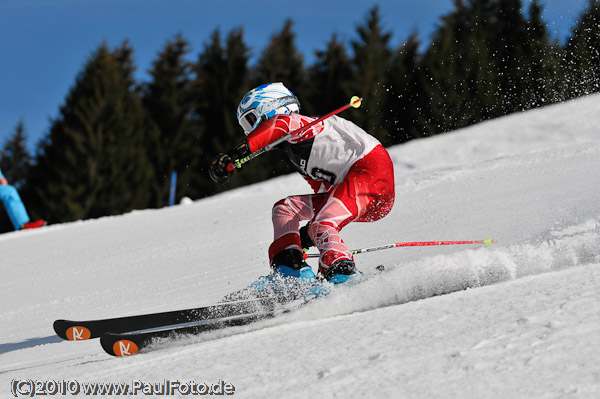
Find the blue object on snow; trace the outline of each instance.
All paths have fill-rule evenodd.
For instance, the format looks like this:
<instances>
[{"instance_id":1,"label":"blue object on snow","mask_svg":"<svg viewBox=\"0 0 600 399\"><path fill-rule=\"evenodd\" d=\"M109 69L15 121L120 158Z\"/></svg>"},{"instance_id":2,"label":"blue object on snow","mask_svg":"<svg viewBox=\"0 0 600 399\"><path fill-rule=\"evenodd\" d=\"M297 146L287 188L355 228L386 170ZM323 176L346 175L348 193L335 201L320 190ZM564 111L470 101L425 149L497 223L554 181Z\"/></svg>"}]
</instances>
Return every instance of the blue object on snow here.
<instances>
[{"instance_id":1,"label":"blue object on snow","mask_svg":"<svg viewBox=\"0 0 600 399\"><path fill-rule=\"evenodd\" d=\"M169 196L169 206L173 206L175 201L176 184L177 180L177 172L173 171L171 175L170 193Z\"/></svg>"},{"instance_id":2,"label":"blue object on snow","mask_svg":"<svg viewBox=\"0 0 600 399\"><path fill-rule=\"evenodd\" d=\"M29 216L16 188L11 185L0 185L0 199L4 204L4 206L13 225L16 230L20 229L21 226L30 220Z\"/></svg>"}]
</instances>

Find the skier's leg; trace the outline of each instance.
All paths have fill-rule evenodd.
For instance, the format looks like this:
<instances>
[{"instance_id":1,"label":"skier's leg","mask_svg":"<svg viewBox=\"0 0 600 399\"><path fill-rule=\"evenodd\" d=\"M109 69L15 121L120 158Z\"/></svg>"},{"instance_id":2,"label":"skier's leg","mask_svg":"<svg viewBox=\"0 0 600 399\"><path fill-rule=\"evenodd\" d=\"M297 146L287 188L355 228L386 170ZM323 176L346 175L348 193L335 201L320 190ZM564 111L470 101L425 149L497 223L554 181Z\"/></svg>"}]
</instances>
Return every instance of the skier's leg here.
<instances>
[{"instance_id":1,"label":"skier's leg","mask_svg":"<svg viewBox=\"0 0 600 399\"><path fill-rule=\"evenodd\" d=\"M330 190L326 199L321 197L313 199L315 207L315 215L309 225L308 233L320 252L319 269L324 276L332 275L330 268L337 264L345 272L353 269L353 256L339 235L339 231L350 222L355 221L368 222L378 220L389 213L394 203L394 185L393 164L387 153L383 147L378 146L373 151L353 165L344 181Z\"/></svg>"},{"instance_id":2,"label":"skier's leg","mask_svg":"<svg viewBox=\"0 0 600 399\"><path fill-rule=\"evenodd\" d=\"M3 202L4 206L13 225L16 231L22 226L30 220L24 205L15 187L10 185L0 185L0 198Z\"/></svg>"},{"instance_id":3,"label":"skier's leg","mask_svg":"<svg viewBox=\"0 0 600 399\"><path fill-rule=\"evenodd\" d=\"M381 146L377 146L364 158L356 163L357 169L352 172L358 174L356 192L369 198L363 203L365 204L355 222L371 222L376 221L388 215L394 205L395 199L395 188L393 163L387 151Z\"/></svg>"},{"instance_id":4,"label":"skier's leg","mask_svg":"<svg viewBox=\"0 0 600 399\"><path fill-rule=\"evenodd\" d=\"M318 196L325 196L321 194L316 195L307 195L291 196L277 202L274 206L272 212L272 217L274 232L274 240L269 249L269 258L272 263L275 256L285 250L291 249L303 252L300 241L299 226L301 220L309 220L314 216L313 209L313 197Z\"/></svg>"},{"instance_id":5,"label":"skier's leg","mask_svg":"<svg viewBox=\"0 0 600 399\"><path fill-rule=\"evenodd\" d=\"M309 235L320 253L319 264L319 270L322 272L335 263L344 260L353 260L352 254L340 236L339 231L346 225L357 217L358 209L354 200L348 196L348 182L344 181L333 188L324 199L322 196L316 204L315 215L311 220L309 224L308 231Z\"/></svg>"},{"instance_id":6,"label":"skier's leg","mask_svg":"<svg viewBox=\"0 0 600 399\"><path fill-rule=\"evenodd\" d=\"M271 266L275 272L285 277L298 277L304 282L310 282L314 281L315 275L309 265L305 262L300 242L299 225L300 221L310 219L314 214L312 210L312 203L314 195L302 195L298 196L291 196L279 201L273 206L272 217L274 229L274 240L269 249L269 259Z\"/></svg>"}]
</instances>

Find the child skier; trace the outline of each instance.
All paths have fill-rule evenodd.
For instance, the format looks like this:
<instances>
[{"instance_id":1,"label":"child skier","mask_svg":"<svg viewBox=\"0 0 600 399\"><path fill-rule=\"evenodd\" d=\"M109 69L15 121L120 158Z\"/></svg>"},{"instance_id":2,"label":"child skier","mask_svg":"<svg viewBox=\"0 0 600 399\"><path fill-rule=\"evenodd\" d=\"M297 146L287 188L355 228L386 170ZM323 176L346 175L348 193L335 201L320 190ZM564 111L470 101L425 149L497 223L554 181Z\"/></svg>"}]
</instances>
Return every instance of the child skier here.
<instances>
[{"instance_id":1,"label":"child skier","mask_svg":"<svg viewBox=\"0 0 600 399\"><path fill-rule=\"evenodd\" d=\"M279 276L305 283L314 282L316 277L311 268L304 260L303 249L315 245L320 252L319 271L322 277L335 284L343 282L358 274L352 254L339 235L340 230L350 222L371 222L382 218L390 212L394 203L395 193L393 165L389 155L379 141L351 122L336 116L332 116L303 131L296 133L275 148L286 152L292 164L312 187L314 194L293 195L279 201L273 206L272 216L274 231L274 240L268 251L272 272L270 276ZM229 165L236 160L255 152L317 119L299 114L300 105L298 99L281 83L272 83L260 86L248 92L242 99L237 110L237 118L247 137L228 154L222 153L214 157L210 169L210 176L215 182L226 184L233 174ZM307 220L307 224L300 229L300 222Z\"/></svg>"}]
</instances>

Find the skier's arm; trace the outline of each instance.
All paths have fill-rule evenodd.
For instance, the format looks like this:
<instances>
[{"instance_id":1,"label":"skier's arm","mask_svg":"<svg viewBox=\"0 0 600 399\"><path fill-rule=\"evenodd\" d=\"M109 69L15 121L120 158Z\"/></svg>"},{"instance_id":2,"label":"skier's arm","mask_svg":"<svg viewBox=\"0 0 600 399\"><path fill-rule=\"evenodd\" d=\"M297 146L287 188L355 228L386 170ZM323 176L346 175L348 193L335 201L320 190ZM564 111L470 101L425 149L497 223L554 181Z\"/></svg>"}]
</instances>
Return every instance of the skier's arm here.
<instances>
[{"instance_id":1,"label":"skier's arm","mask_svg":"<svg viewBox=\"0 0 600 399\"><path fill-rule=\"evenodd\" d=\"M319 133L323 128L323 124L318 124L305 131L297 130L315 119L293 113L293 115L277 115L260 124L253 132L248 135L246 139L232 150L227 153L221 153L213 158L210 169L210 176L213 181L223 184L227 183L233 174L233 170L228 170L228 166L236 160L243 158L265 147L288 134L291 131L293 136L288 141L295 143L308 139Z\"/></svg>"},{"instance_id":2,"label":"skier's arm","mask_svg":"<svg viewBox=\"0 0 600 399\"><path fill-rule=\"evenodd\" d=\"M317 118L304 116L299 114L292 114L290 115L277 115L260 124L253 132L249 134L247 138L251 152L255 152L273 143L290 133L292 135L287 139L290 143L295 144L311 138L321 132L324 128L322 123L318 123L305 130L301 129L312 122Z\"/></svg>"},{"instance_id":3,"label":"skier's arm","mask_svg":"<svg viewBox=\"0 0 600 399\"><path fill-rule=\"evenodd\" d=\"M2 173L1 169L0 171L0 185L7 185L8 183L7 179L6 179Z\"/></svg>"},{"instance_id":4,"label":"skier's arm","mask_svg":"<svg viewBox=\"0 0 600 399\"><path fill-rule=\"evenodd\" d=\"M232 150L227 153L221 153L215 156L212 160L209 173L212 180L218 183L224 184L228 183L233 173L227 169L230 164L235 162L235 160L246 157L252 153L257 151L287 134L290 124L288 118L284 116L275 116L259 125L248 137Z\"/></svg>"},{"instance_id":5,"label":"skier's arm","mask_svg":"<svg viewBox=\"0 0 600 399\"><path fill-rule=\"evenodd\" d=\"M289 122L289 117L281 115L273 117L262 123L252 132L247 137L247 141L251 152L255 152L274 142L284 136L289 132L290 123Z\"/></svg>"}]
</instances>

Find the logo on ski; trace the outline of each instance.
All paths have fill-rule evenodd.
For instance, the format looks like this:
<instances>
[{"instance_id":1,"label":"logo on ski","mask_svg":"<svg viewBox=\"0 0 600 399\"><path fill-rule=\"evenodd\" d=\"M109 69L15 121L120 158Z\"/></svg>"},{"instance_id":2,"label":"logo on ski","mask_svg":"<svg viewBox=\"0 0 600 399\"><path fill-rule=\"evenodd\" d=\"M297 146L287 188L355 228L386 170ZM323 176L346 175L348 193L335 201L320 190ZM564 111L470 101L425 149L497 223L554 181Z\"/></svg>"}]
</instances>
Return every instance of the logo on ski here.
<instances>
[{"instance_id":1,"label":"logo on ski","mask_svg":"<svg viewBox=\"0 0 600 399\"><path fill-rule=\"evenodd\" d=\"M116 356L130 356L138 353L138 346L133 342L129 340L123 339L124 340L119 340L113 344L113 350Z\"/></svg>"},{"instance_id":2,"label":"logo on ski","mask_svg":"<svg viewBox=\"0 0 600 399\"><path fill-rule=\"evenodd\" d=\"M69 328L68 328L66 332L66 335L68 339L73 341L82 340L86 340L90 339L91 335L90 331L86 327L78 326L74 326Z\"/></svg>"}]
</instances>

